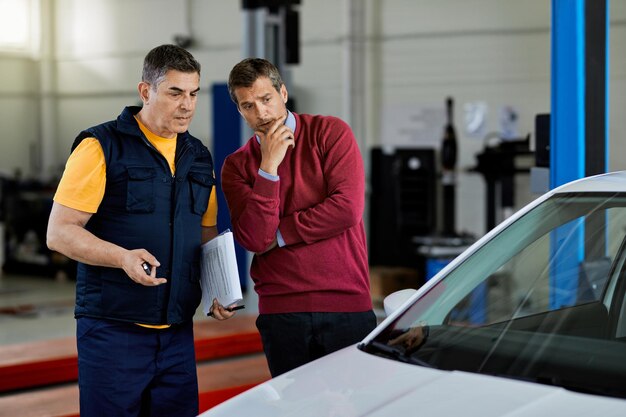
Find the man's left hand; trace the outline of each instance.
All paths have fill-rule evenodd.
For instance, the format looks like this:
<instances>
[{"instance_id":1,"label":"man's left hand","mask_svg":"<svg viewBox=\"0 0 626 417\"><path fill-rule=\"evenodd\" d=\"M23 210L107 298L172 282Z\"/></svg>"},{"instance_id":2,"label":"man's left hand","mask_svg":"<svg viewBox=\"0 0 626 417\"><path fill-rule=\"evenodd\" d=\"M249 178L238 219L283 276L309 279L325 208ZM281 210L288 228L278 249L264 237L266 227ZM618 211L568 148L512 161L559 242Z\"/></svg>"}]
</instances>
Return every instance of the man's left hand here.
<instances>
[{"instance_id":1,"label":"man's left hand","mask_svg":"<svg viewBox=\"0 0 626 417\"><path fill-rule=\"evenodd\" d=\"M232 317L236 314L234 311L230 311L219 303L217 299L214 299L213 302L211 313L212 317L213 317L218 320L224 320L228 319Z\"/></svg>"}]
</instances>

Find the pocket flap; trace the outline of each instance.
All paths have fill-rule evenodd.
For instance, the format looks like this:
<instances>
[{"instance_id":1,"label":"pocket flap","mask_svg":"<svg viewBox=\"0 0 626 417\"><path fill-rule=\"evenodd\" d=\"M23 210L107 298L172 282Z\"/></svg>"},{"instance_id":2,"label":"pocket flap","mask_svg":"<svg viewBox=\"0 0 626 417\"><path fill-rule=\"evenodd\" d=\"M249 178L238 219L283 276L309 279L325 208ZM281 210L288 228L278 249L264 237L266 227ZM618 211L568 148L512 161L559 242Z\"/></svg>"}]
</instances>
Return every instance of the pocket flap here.
<instances>
[{"instance_id":1,"label":"pocket flap","mask_svg":"<svg viewBox=\"0 0 626 417\"><path fill-rule=\"evenodd\" d=\"M203 185L207 187L212 186L214 182L214 180L213 176L208 174L197 172L189 172L189 176L192 181Z\"/></svg>"},{"instance_id":2,"label":"pocket flap","mask_svg":"<svg viewBox=\"0 0 626 417\"><path fill-rule=\"evenodd\" d=\"M128 175L131 180L144 180L156 177L156 170L152 167L127 167Z\"/></svg>"}]
</instances>

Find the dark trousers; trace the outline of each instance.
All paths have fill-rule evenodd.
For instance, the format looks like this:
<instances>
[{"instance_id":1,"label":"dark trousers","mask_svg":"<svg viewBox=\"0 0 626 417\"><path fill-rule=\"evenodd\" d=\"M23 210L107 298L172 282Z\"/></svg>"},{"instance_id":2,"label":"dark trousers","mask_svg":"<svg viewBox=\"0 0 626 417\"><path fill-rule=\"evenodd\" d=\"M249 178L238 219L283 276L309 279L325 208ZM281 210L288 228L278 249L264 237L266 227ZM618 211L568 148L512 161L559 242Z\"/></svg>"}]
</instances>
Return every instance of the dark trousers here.
<instances>
[{"instance_id":1,"label":"dark trousers","mask_svg":"<svg viewBox=\"0 0 626 417\"><path fill-rule=\"evenodd\" d=\"M147 329L131 323L82 317L77 319L77 339L79 370L80 417L103 416L119 417L198 416L198 388L193 336L193 326L191 322L166 329Z\"/></svg>"},{"instance_id":2,"label":"dark trousers","mask_svg":"<svg viewBox=\"0 0 626 417\"><path fill-rule=\"evenodd\" d=\"M372 310L366 312L348 313L303 313L261 314L257 319L256 324L261 336L265 354L272 377L276 376L335 351L356 343L363 339L376 325L376 317Z\"/></svg>"}]
</instances>

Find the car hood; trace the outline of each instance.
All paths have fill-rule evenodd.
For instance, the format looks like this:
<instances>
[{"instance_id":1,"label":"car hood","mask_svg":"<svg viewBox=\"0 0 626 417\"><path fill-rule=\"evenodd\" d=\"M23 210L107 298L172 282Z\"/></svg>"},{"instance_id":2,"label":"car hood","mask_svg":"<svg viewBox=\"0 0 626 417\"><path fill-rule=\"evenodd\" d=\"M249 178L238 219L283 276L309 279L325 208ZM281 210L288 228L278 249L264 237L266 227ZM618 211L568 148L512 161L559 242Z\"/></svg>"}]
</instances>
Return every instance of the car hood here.
<instances>
[{"instance_id":1,"label":"car hood","mask_svg":"<svg viewBox=\"0 0 626 417\"><path fill-rule=\"evenodd\" d=\"M626 400L576 393L561 388L515 380L456 371L444 371L407 364L379 357L363 352L353 346L339 351L266 382L223 403L201 415L203 417L235 416L274 417L284 416L305 417L340 417L435 416L526 417L585 416L596 415L605 417L626 415Z\"/></svg>"}]
</instances>

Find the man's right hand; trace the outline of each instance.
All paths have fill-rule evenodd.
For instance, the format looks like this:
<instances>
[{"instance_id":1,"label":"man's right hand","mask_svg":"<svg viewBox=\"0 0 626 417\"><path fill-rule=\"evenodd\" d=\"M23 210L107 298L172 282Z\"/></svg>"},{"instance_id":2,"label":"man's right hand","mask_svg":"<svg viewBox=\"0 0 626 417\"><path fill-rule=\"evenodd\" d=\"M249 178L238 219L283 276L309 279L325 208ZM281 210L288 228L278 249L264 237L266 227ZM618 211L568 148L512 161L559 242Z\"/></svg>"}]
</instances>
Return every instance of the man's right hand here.
<instances>
[{"instance_id":1,"label":"man's right hand","mask_svg":"<svg viewBox=\"0 0 626 417\"><path fill-rule=\"evenodd\" d=\"M260 168L265 172L272 175L277 175L278 167L283 160L288 148L295 146L294 139L294 132L284 124L287 117L287 113L284 116L276 120L270 127L266 133L259 131L254 132L260 139L261 150L262 158Z\"/></svg>"},{"instance_id":2,"label":"man's right hand","mask_svg":"<svg viewBox=\"0 0 626 417\"><path fill-rule=\"evenodd\" d=\"M122 260L122 268L131 279L137 283L146 286L157 286L167 282L166 278L156 278L156 267L160 266L160 262L151 254L146 249L135 249L126 252ZM144 262L148 263L151 267L150 275L147 274L142 265Z\"/></svg>"},{"instance_id":3,"label":"man's right hand","mask_svg":"<svg viewBox=\"0 0 626 417\"><path fill-rule=\"evenodd\" d=\"M80 211L54 202L51 211L48 223L47 244L50 249L61 253L79 262L111 268L122 268L132 280L142 285L155 286L168 282L163 278L156 278L156 266L160 266L160 262L145 249L128 250L112 243L100 239L84 228L91 217L92 213ZM146 262L152 266L149 276L141 265Z\"/></svg>"}]
</instances>

